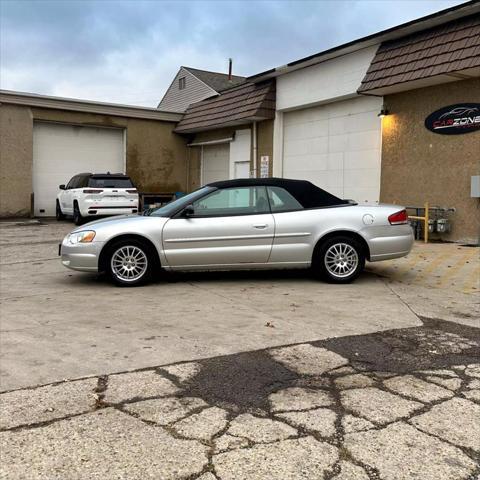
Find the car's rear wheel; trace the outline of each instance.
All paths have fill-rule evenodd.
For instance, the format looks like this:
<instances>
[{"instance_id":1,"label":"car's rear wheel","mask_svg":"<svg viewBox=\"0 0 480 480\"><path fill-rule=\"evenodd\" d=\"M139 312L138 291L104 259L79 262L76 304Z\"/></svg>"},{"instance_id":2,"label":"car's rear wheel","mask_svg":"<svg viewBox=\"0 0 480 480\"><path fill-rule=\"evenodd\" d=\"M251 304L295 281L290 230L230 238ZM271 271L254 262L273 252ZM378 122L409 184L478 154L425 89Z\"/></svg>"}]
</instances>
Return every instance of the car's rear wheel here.
<instances>
[{"instance_id":1,"label":"car's rear wheel","mask_svg":"<svg viewBox=\"0 0 480 480\"><path fill-rule=\"evenodd\" d=\"M315 273L328 281L332 283L349 283L358 277L364 268L365 264L365 254L361 244L353 238L346 236L336 236L330 238L320 245L316 252L312 266Z\"/></svg>"},{"instance_id":2,"label":"car's rear wheel","mask_svg":"<svg viewBox=\"0 0 480 480\"><path fill-rule=\"evenodd\" d=\"M64 220L65 218L65 216L62 211L61 208L60 204L58 200L56 200L56 220L59 221Z\"/></svg>"},{"instance_id":3,"label":"car's rear wheel","mask_svg":"<svg viewBox=\"0 0 480 480\"><path fill-rule=\"evenodd\" d=\"M83 222L83 216L82 216L77 202L75 201L73 205L73 220L76 225L81 225Z\"/></svg>"},{"instance_id":4,"label":"car's rear wheel","mask_svg":"<svg viewBox=\"0 0 480 480\"><path fill-rule=\"evenodd\" d=\"M136 286L144 284L151 279L155 261L154 255L149 246L141 241L132 239L133 240L125 239L114 244L110 247L107 259L107 271L112 279L117 285L124 286Z\"/></svg>"}]
</instances>

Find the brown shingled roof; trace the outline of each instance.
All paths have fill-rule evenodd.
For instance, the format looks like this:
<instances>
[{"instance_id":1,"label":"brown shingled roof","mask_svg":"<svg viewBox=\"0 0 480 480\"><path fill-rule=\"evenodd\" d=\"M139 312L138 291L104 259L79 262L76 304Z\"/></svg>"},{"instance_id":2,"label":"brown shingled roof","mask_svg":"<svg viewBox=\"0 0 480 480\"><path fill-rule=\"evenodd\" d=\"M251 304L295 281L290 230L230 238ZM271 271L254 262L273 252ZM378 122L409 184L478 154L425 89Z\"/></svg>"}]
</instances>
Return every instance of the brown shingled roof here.
<instances>
[{"instance_id":1,"label":"brown shingled roof","mask_svg":"<svg viewBox=\"0 0 480 480\"><path fill-rule=\"evenodd\" d=\"M480 66L480 15L476 14L443 25L382 44L379 48L357 92L362 93L402 83L455 72Z\"/></svg>"},{"instance_id":2,"label":"brown shingled roof","mask_svg":"<svg viewBox=\"0 0 480 480\"><path fill-rule=\"evenodd\" d=\"M195 132L232 125L248 123L255 120L273 119L275 115L275 81L268 81L260 84L246 83L226 90L219 95L190 105L174 131L181 133L188 133Z\"/></svg>"}]
</instances>

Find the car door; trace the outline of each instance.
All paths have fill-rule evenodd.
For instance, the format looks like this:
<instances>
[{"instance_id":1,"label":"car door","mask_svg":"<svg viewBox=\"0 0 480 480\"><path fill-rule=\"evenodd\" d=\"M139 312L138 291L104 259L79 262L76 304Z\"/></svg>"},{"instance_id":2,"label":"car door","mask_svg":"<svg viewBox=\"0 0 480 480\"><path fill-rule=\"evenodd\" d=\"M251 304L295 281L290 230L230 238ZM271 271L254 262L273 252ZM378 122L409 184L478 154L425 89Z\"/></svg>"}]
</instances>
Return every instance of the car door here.
<instances>
[{"instance_id":1,"label":"car door","mask_svg":"<svg viewBox=\"0 0 480 480\"><path fill-rule=\"evenodd\" d=\"M60 200L62 212L68 214L72 214L73 211L72 206L73 202L72 197L72 189L76 181L77 176L73 176L67 184L65 189L60 196Z\"/></svg>"},{"instance_id":2,"label":"car door","mask_svg":"<svg viewBox=\"0 0 480 480\"><path fill-rule=\"evenodd\" d=\"M309 210L304 209L300 202L284 188L277 186L268 186L267 189L269 201L275 224L275 237L269 262L273 264L305 264L310 263L314 246L315 234L316 230L321 228L321 211L313 209Z\"/></svg>"},{"instance_id":3,"label":"car door","mask_svg":"<svg viewBox=\"0 0 480 480\"><path fill-rule=\"evenodd\" d=\"M192 203L193 213L186 217L180 213L166 222L162 234L163 246L168 265L173 268L186 268L219 267L245 265L264 265L269 259L275 231L273 216L270 212L265 186L237 187L216 190Z\"/></svg>"}]
</instances>

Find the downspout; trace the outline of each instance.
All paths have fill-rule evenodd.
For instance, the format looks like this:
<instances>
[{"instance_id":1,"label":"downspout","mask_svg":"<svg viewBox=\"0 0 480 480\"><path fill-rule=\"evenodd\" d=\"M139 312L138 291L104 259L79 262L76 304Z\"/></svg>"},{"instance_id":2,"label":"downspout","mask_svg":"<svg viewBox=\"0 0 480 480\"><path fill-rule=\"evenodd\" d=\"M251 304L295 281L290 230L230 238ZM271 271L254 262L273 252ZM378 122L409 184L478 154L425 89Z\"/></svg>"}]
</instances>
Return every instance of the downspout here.
<instances>
[{"instance_id":1,"label":"downspout","mask_svg":"<svg viewBox=\"0 0 480 480\"><path fill-rule=\"evenodd\" d=\"M255 120L253 123L252 133L253 139L253 176L254 178L258 177L258 154L257 149L258 151L257 144L257 123Z\"/></svg>"}]
</instances>

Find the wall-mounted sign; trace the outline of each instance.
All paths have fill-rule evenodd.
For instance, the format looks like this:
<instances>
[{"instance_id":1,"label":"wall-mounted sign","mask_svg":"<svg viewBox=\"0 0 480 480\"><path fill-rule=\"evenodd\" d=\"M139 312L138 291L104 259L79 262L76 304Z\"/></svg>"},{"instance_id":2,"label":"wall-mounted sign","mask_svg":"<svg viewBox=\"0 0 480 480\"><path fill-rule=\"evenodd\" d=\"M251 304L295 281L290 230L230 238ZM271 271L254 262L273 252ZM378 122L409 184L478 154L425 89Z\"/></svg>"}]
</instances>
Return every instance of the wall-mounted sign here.
<instances>
[{"instance_id":1,"label":"wall-mounted sign","mask_svg":"<svg viewBox=\"0 0 480 480\"><path fill-rule=\"evenodd\" d=\"M260 177L263 178L268 178L269 176L269 156L261 156L260 169Z\"/></svg>"},{"instance_id":2,"label":"wall-mounted sign","mask_svg":"<svg viewBox=\"0 0 480 480\"><path fill-rule=\"evenodd\" d=\"M444 107L430 114L425 120L425 127L429 130L435 133L447 135L452 135L469 133L475 131L480 131L480 103L461 103Z\"/></svg>"}]
</instances>

